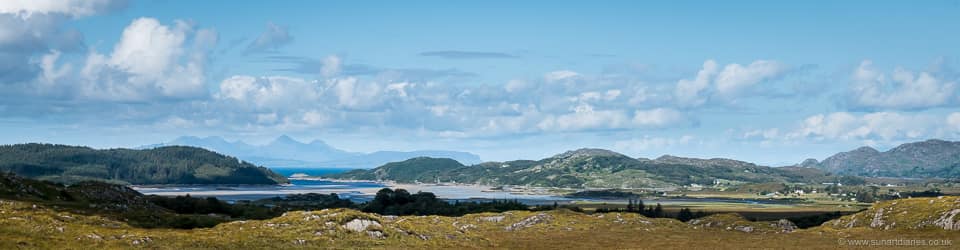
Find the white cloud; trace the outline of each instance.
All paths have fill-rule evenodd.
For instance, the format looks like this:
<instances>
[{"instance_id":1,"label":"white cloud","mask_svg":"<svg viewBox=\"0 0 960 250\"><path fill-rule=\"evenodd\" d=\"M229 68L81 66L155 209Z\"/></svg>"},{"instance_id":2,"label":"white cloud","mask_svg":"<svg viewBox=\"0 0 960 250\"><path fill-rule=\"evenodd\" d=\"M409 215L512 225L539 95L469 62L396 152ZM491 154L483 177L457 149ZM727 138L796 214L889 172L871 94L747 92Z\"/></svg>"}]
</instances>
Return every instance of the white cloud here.
<instances>
[{"instance_id":1,"label":"white cloud","mask_svg":"<svg viewBox=\"0 0 960 250\"><path fill-rule=\"evenodd\" d=\"M59 67L58 68L56 64L59 59L61 55L61 51L54 50L47 54L42 56L41 62L41 66L42 72L41 77L42 83L49 84L54 83L60 79L68 74L72 69L72 64L66 64Z\"/></svg>"},{"instance_id":2,"label":"white cloud","mask_svg":"<svg viewBox=\"0 0 960 250\"><path fill-rule=\"evenodd\" d=\"M654 108L656 109L644 110L639 110L635 111L632 121L634 126L639 127L664 127L668 125L681 123L685 120L684 115L680 112L672 109L662 108Z\"/></svg>"},{"instance_id":3,"label":"white cloud","mask_svg":"<svg viewBox=\"0 0 960 250\"><path fill-rule=\"evenodd\" d=\"M403 97L407 97L407 93L406 90L408 87L412 87L416 85L415 84L407 82L400 82L398 83L392 83L387 85L386 87L386 91L391 92L395 92L397 96Z\"/></svg>"},{"instance_id":4,"label":"white cloud","mask_svg":"<svg viewBox=\"0 0 960 250\"><path fill-rule=\"evenodd\" d=\"M175 30L167 26L161 25L156 19L148 18L138 18L125 28L108 61L109 65L141 77L155 79L160 77L182 53L181 47L186 37L184 30Z\"/></svg>"},{"instance_id":5,"label":"white cloud","mask_svg":"<svg viewBox=\"0 0 960 250\"><path fill-rule=\"evenodd\" d=\"M675 91L675 96L681 105L690 106L698 106L704 104L706 101L706 96L701 95L705 92L710 85L712 77L717 74L718 68L717 63L711 59L704 62L701 70L697 74L696 78L692 80L684 79L678 81Z\"/></svg>"},{"instance_id":6,"label":"white cloud","mask_svg":"<svg viewBox=\"0 0 960 250\"><path fill-rule=\"evenodd\" d=\"M565 80L572 79L580 76L580 74L576 72L568 70L558 70L560 71L555 71L549 72L544 75L544 79L548 82L560 81Z\"/></svg>"},{"instance_id":7,"label":"white cloud","mask_svg":"<svg viewBox=\"0 0 960 250\"><path fill-rule=\"evenodd\" d=\"M729 97L735 97L742 89L766 80L773 79L780 76L786 71L786 67L782 64L774 61L762 60L757 60L746 66L738 64L729 64L718 74L715 80L717 93L722 96Z\"/></svg>"},{"instance_id":8,"label":"white cloud","mask_svg":"<svg viewBox=\"0 0 960 250\"><path fill-rule=\"evenodd\" d=\"M192 56L198 53L203 54L208 52L184 48L184 41L194 32L191 26L182 21L176 21L173 27L164 25L152 18L137 18L123 30L120 40L109 55L102 55L93 50L88 56L82 74L82 93L85 98L108 100L141 101L157 98L178 98L182 99L204 97L207 93L205 86L204 56ZM207 30L204 36L208 36L211 31ZM189 52L191 56L183 56Z\"/></svg>"},{"instance_id":9,"label":"white cloud","mask_svg":"<svg viewBox=\"0 0 960 250\"><path fill-rule=\"evenodd\" d=\"M334 76L340 73L342 66L341 60L338 56L331 55L323 59L321 69L321 75L325 77L329 77Z\"/></svg>"},{"instance_id":10,"label":"white cloud","mask_svg":"<svg viewBox=\"0 0 960 250\"><path fill-rule=\"evenodd\" d=\"M706 60L694 79L683 79L678 81L674 90L674 97L679 106L690 107L701 106L714 97L721 99L727 102L733 102L742 95L744 91L759 83L776 79L784 75L787 71L787 67L779 62L764 60L757 60L746 66L738 64L728 64L720 71L717 63L712 60Z\"/></svg>"},{"instance_id":11,"label":"white cloud","mask_svg":"<svg viewBox=\"0 0 960 250\"><path fill-rule=\"evenodd\" d=\"M938 78L927 72L915 73L902 68L897 68L889 77L873 67L872 61L864 60L854 72L852 77L853 81L850 86L853 104L860 107L898 109L912 109L936 107L951 104L957 95L957 85L955 81Z\"/></svg>"},{"instance_id":12,"label":"white cloud","mask_svg":"<svg viewBox=\"0 0 960 250\"><path fill-rule=\"evenodd\" d=\"M932 136L936 136L943 132L938 129L943 125L941 120L929 115L919 114L905 114L893 112L877 112L860 115L844 112L834 112L836 113L814 115L804 119L799 128L784 135L788 139L796 139L833 140L837 139L846 140L886 140L917 139Z\"/></svg>"},{"instance_id":13,"label":"white cloud","mask_svg":"<svg viewBox=\"0 0 960 250\"><path fill-rule=\"evenodd\" d=\"M119 0L7 0L0 2L0 13L22 14L28 16L36 14L63 14L75 17L89 16L125 6L127 1Z\"/></svg>"},{"instance_id":14,"label":"white cloud","mask_svg":"<svg viewBox=\"0 0 960 250\"><path fill-rule=\"evenodd\" d=\"M306 125L311 126L319 126L324 124L329 121L329 119L325 114L315 110L310 110L312 111L308 111L303 114L302 120Z\"/></svg>"},{"instance_id":15,"label":"white cloud","mask_svg":"<svg viewBox=\"0 0 960 250\"><path fill-rule=\"evenodd\" d=\"M289 33L287 28L270 22L268 22L265 30L253 41L249 44L246 50L247 53L254 52L259 52L275 50L292 42L293 38Z\"/></svg>"},{"instance_id":16,"label":"white cloud","mask_svg":"<svg viewBox=\"0 0 960 250\"><path fill-rule=\"evenodd\" d=\"M504 85L504 89L509 93L514 93L519 92L528 88L530 84L529 85L526 81L513 79L511 80L510 80Z\"/></svg>"},{"instance_id":17,"label":"white cloud","mask_svg":"<svg viewBox=\"0 0 960 250\"><path fill-rule=\"evenodd\" d=\"M588 104L583 103L574 107L571 113L556 115L548 115L541 121L537 125L538 128L545 131L568 131L591 130L614 129L651 128L658 128L673 124L676 124L684 121L684 117L682 113L671 109L659 108L647 110L636 110L631 118L626 112L618 110L595 110L594 107Z\"/></svg>"},{"instance_id":18,"label":"white cloud","mask_svg":"<svg viewBox=\"0 0 960 250\"><path fill-rule=\"evenodd\" d=\"M608 102L617 99L621 95L622 91L618 89L612 89L604 92L595 91L591 91L580 93L579 97L573 98L574 101L583 102L599 102L604 101Z\"/></svg>"},{"instance_id":19,"label":"white cloud","mask_svg":"<svg viewBox=\"0 0 960 250\"><path fill-rule=\"evenodd\" d=\"M539 129L550 131L571 131L600 129L608 129L623 128L630 122L630 118L621 111L613 110L595 110L591 105L585 104L581 104L573 108L572 113L564 114L555 116L551 115L542 121L537 125Z\"/></svg>"},{"instance_id":20,"label":"white cloud","mask_svg":"<svg viewBox=\"0 0 960 250\"><path fill-rule=\"evenodd\" d=\"M60 53L71 53L81 51L85 49L83 34L71 27L64 24L72 18L78 18L107 12L124 6L126 1L84 1L64 0L60 1L46 0L9 0L0 2L0 73L0 84L6 85L19 84L27 85L34 80L48 83L52 78L50 73L61 73L54 71L49 71L56 66L52 63L60 58ZM63 92L57 91L43 90L38 92ZM52 53L58 55L53 57L45 56Z\"/></svg>"},{"instance_id":21,"label":"white cloud","mask_svg":"<svg viewBox=\"0 0 960 250\"><path fill-rule=\"evenodd\" d=\"M781 136L779 128L771 128L769 129L760 129L750 130L743 133L742 139L753 140L761 140L761 141L778 139Z\"/></svg>"},{"instance_id":22,"label":"white cloud","mask_svg":"<svg viewBox=\"0 0 960 250\"><path fill-rule=\"evenodd\" d=\"M960 112L955 112L950 114L949 114L946 119L947 125L955 132L960 133Z\"/></svg>"},{"instance_id":23,"label":"white cloud","mask_svg":"<svg viewBox=\"0 0 960 250\"><path fill-rule=\"evenodd\" d=\"M374 107L384 100L379 96L381 95L382 87L378 84L370 82L363 82L353 77L346 77L348 78L334 79L329 81L338 101L338 104L343 107L353 109L362 109Z\"/></svg>"},{"instance_id":24,"label":"white cloud","mask_svg":"<svg viewBox=\"0 0 960 250\"><path fill-rule=\"evenodd\" d=\"M256 118L257 123L262 124L272 124L278 121L278 117L277 113L275 113L271 112L271 113L262 114L258 114Z\"/></svg>"},{"instance_id":25,"label":"white cloud","mask_svg":"<svg viewBox=\"0 0 960 250\"><path fill-rule=\"evenodd\" d=\"M312 104L316 104L323 92L319 83L298 78L273 76L257 78L249 76L233 76L221 82L217 99L232 101L240 104L244 107L251 107L256 109L269 110L295 110L304 107L308 107Z\"/></svg>"}]
</instances>

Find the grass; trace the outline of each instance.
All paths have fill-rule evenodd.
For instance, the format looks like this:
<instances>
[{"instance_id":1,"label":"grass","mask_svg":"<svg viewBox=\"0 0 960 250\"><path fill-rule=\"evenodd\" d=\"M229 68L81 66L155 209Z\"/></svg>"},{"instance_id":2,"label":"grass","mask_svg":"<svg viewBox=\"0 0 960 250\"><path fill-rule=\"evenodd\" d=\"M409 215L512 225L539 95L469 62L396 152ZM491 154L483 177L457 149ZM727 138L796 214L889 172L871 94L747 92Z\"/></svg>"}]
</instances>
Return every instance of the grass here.
<instances>
[{"instance_id":1,"label":"grass","mask_svg":"<svg viewBox=\"0 0 960 250\"><path fill-rule=\"evenodd\" d=\"M45 249L116 249L139 248L164 249L246 249L273 248L312 249L316 248L339 249L373 248L404 249L438 248L489 249L586 249L655 248L659 249L720 248L740 249L749 248L835 249L842 246L837 241L855 239L920 239L951 240L960 245L960 232L924 227L913 228L909 226L927 221L945 211L960 208L959 196L941 199L933 198L902 200L876 204L872 210L841 218L839 224L845 224L854 218L868 219L872 211L894 207L894 211L909 211L908 216L895 213L885 215L884 219L902 226L887 229L870 227L869 223L846 227L824 226L784 233L769 226L770 222L749 222L735 215L722 214L701 218L701 224L693 225L670 219L653 219L630 213L585 214L562 210L542 212L515 211L500 213L471 214L459 217L425 216L383 216L346 209L290 212L274 219L230 222L212 228L187 230L134 228L120 222L100 217L60 212L25 202L0 201L0 249L36 248ZM372 236L366 232L354 232L341 226L355 219L375 221L381 226L370 226L367 231L380 233L382 238ZM757 229L750 233L727 229L727 225L753 226ZM704 226L703 222L722 222L724 226ZM940 247L949 250L955 245ZM927 246L923 249L938 249Z\"/></svg>"}]
</instances>

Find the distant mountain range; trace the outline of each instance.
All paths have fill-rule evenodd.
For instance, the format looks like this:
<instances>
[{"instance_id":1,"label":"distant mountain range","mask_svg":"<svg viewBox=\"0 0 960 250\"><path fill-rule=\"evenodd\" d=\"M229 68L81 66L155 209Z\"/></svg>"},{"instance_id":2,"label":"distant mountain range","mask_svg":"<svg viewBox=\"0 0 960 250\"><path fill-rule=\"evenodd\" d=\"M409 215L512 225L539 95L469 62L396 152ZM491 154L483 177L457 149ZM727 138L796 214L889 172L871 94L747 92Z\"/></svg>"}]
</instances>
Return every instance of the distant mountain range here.
<instances>
[{"instance_id":1,"label":"distant mountain range","mask_svg":"<svg viewBox=\"0 0 960 250\"><path fill-rule=\"evenodd\" d=\"M950 178L960 178L960 142L956 142L932 139L924 141L903 144L884 152L879 151L870 147L863 147L850 151L836 154L825 159L821 162L814 159L808 159L796 166L817 168L837 174L878 177L900 177L923 178L933 177Z\"/></svg>"},{"instance_id":2,"label":"distant mountain range","mask_svg":"<svg viewBox=\"0 0 960 250\"><path fill-rule=\"evenodd\" d=\"M549 187L590 188L646 188L650 187L667 188L693 184L710 185L717 181L729 184L775 182L803 182L808 183L837 182L837 176L815 168L789 167L774 168L728 159L700 159L665 156L652 160L643 158L637 159L612 151L600 149L577 149L536 161L528 160L521 160L502 162L489 162L473 165L465 165L451 159L421 157L387 164L370 170L357 170L324 176L331 178L357 180L386 180L407 183L423 183L446 182L468 183L492 185L525 185Z\"/></svg>"},{"instance_id":3,"label":"distant mountain range","mask_svg":"<svg viewBox=\"0 0 960 250\"><path fill-rule=\"evenodd\" d=\"M433 150L405 151L379 151L368 153L350 152L335 148L320 140L314 140L308 143L304 143L284 135L264 145L253 145L240 141L231 142L216 136L203 138L191 136L183 136L167 143L148 145L138 148L153 148L163 146L178 145L199 147L236 157L243 160L260 165L271 167L340 167L371 168L391 162L395 162L417 157L432 157L451 158L463 163L472 164L480 163L481 159L476 155L468 152Z\"/></svg>"}]
</instances>

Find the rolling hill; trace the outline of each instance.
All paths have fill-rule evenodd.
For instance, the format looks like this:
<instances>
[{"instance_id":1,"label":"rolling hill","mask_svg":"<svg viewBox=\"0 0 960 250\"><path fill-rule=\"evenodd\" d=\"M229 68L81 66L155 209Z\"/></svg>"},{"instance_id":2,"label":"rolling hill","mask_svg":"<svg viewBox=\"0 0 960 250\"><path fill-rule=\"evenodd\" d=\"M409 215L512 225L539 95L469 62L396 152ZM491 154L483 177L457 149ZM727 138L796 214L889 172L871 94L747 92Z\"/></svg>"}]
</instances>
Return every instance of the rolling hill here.
<instances>
[{"instance_id":1,"label":"rolling hill","mask_svg":"<svg viewBox=\"0 0 960 250\"><path fill-rule=\"evenodd\" d=\"M267 169L227 156L196 147L170 146L144 150L122 149L106 149L100 150L86 147L46 144L19 144L0 146L0 172L11 172L24 177L66 183L72 183L89 180L128 184L276 184L289 182L282 176L278 175Z\"/></svg>"},{"instance_id":2,"label":"rolling hill","mask_svg":"<svg viewBox=\"0 0 960 250\"><path fill-rule=\"evenodd\" d=\"M813 159L809 159L797 165L807 167L814 167L837 174L876 177L893 177L926 178L934 177L947 178L960 178L960 142L937 140L928 140L924 141L903 144L884 152L879 151L870 147L861 147L851 151L839 153L829 157L820 162Z\"/></svg>"},{"instance_id":3,"label":"rolling hill","mask_svg":"<svg viewBox=\"0 0 960 250\"><path fill-rule=\"evenodd\" d=\"M694 184L710 185L717 180L737 182L818 182L836 179L828 173L814 169L794 167L776 168L761 166L745 162L726 159L700 159L665 156L654 160L633 158L616 152L600 149L577 149L536 161L524 160L501 162L488 162L472 165L463 165L451 159L417 158L387 164L371 170L357 170L325 176L331 178L357 180L386 180L409 183L422 182L450 182L492 185L525 185L549 187L590 188L630 188L673 187Z\"/></svg>"}]
</instances>

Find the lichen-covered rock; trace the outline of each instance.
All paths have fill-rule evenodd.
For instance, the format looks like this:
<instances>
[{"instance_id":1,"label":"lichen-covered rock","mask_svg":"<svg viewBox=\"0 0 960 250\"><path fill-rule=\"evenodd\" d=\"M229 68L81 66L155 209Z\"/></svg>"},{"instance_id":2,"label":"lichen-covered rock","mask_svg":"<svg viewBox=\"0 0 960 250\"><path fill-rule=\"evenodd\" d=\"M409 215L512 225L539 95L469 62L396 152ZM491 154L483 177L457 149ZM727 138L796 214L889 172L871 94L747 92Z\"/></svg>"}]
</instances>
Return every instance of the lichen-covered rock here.
<instances>
[{"instance_id":1,"label":"lichen-covered rock","mask_svg":"<svg viewBox=\"0 0 960 250\"><path fill-rule=\"evenodd\" d=\"M543 213L539 213L539 214L526 218L518 222L504 228L507 231L512 231L533 226L542 223L547 222L551 219L550 215Z\"/></svg>"},{"instance_id":2,"label":"lichen-covered rock","mask_svg":"<svg viewBox=\"0 0 960 250\"><path fill-rule=\"evenodd\" d=\"M960 209L954 209L942 214L941 217L934 221L933 224L942 228L946 230L960 230L960 221L953 219L960 213Z\"/></svg>"},{"instance_id":3,"label":"lichen-covered rock","mask_svg":"<svg viewBox=\"0 0 960 250\"><path fill-rule=\"evenodd\" d=\"M493 216L481 217L477 219L479 223L480 222L491 222L498 223L503 221L505 217L506 216L501 215L499 216Z\"/></svg>"},{"instance_id":4,"label":"lichen-covered rock","mask_svg":"<svg viewBox=\"0 0 960 250\"><path fill-rule=\"evenodd\" d=\"M775 225L775 227L780 228L782 233L783 232L787 233L795 231L797 227L794 223L786 219L779 219Z\"/></svg>"},{"instance_id":5,"label":"lichen-covered rock","mask_svg":"<svg viewBox=\"0 0 960 250\"><path fill-rule=\"evenodd\" d=\"M377 228L382 227L380 223L373 220L361 219L357 218L359 219L354 219L350 221L343 225L344 228L356 232L362 232L368 230L368 227L373 226Z\"/></svg>"},{"instance_id":6,"label":"lichen-covered rock","mask_svg":"<svg viewBox=\"0 0 960 250\"><path fill-rule=\"evenodd\" d=\"M883 227L884 225L883 217L884 213L884 209L880 208L882 209L877 209L871 222L870 227L874 228Z\"/></svg>"}]
</instances>

